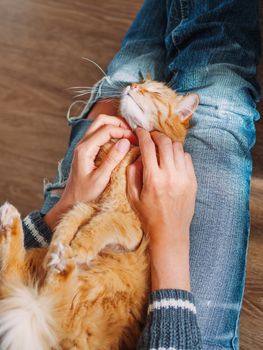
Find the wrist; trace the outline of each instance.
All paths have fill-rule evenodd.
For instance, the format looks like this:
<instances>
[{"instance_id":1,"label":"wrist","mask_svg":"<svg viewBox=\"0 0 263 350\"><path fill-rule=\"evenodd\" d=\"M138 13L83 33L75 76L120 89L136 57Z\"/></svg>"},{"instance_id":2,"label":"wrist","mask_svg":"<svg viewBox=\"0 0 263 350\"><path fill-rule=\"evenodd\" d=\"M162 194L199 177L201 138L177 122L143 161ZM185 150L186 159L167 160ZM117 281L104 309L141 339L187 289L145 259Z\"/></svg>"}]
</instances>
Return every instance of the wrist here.
<instances>
[{"instance_id":1,"label":"wrist","mask_svg":"<svg viewBox=\"0 0 263 350\"><path fill-rule=\"evenodd\" d=\"M69 203L65 201L62 199L60 199L48 212L43 218L43 219L50 229L52 231L54 231L62 216L64 214L70 210L73 206Z\"/></svg>"},{"instance_id":2,"label":"wrist","mask_svg":"<svg viewBox=\"0 0 263 350\"><path fill-rule=\"evenodd\" d=\"M176 247L180 246L183 248L188 249L189 245L190 237L190 228L186 226L187 227L182 227L171 225L168 227L164 227L164 225L156 225L152 228L149 228L146 232L148 233L149 237L149 243L152 248L158 247L162 246L164 249L171 247ZM174 227L178 227L175 230Z\"/></svg>"},{"instance_id":3,"label":"wrist","mask_svg":"<svg viewBox=\"0 0 263 350\"><path fill-rule=\"evenodd\" d=\"M159 242L159 244L156 243L149 246L150 252L151 264L151 268L152 290L165 289L181 289L185 290L190 291L190 282L189 259L189 240L183 240L179 239L176 244L175 240L172 244L167 244L167 242Z\"/></svg>"},{"instance_id":4,"label":"wrist","mask_svg":"<svg viewBox=\"0 0 263 350\"><path fill-rule=\"evenodd\" d=\"M189 240L181 240L181 239L177 241L173 241L172 243L165 242L153 243L150 242L149 246L149 250L152 262L157 265L162 266L162 265L167 263L167 262L171 263L176 264L181 261L186 264L189 260L189 255L190 245Z\"/></svg>"},{"instance_id":5,"label":"wrist","mask_svg":"<svg viewBox=\"0 0 263 350\"><path fill-rule=\"evenodd\" d=\"M190 280L189 257L189 250L179 248L179 249L173 251L167 252L167 250L157 254L153 254L150 250L151 262L151 272L152 290L167 289L180 289L190 291Z\"/></svg>"}]
</instances>

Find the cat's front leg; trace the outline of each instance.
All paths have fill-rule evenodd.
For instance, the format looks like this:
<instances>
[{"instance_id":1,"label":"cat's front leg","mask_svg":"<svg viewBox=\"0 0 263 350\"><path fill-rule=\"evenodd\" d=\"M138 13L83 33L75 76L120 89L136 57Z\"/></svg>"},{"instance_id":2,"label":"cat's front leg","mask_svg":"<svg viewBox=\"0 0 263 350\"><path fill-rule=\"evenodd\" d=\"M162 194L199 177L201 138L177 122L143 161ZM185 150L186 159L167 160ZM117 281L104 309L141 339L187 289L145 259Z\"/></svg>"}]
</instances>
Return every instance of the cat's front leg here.
<instances>
[{"instance_id":1,"label":"cat's front leg","mask_svg":"<svg viewBox=\"0 0 263 350\"><path fill-rule=\"evenodd\" d=\"M123 213L118 211L112 212L108 211L100 214L92 218L89 223L81 228L72 242L71 246L74 252L77 263L90 265L88 264L107 246L112 250L116 250L120 251L120 248L125 251L131 251L136 249L142 238L143 233L141 229L141 226L139 221L133 212L127 213Z\"/></svg>"},{"instance_id":2,"label":"cat's front leg","mask_svg":"<svg viewBox=\"0 0 263 350\"><path fill-rule=\"evenodd\" d=\"M78 287L78 270L73 255L72 249L68 246L61 243L58 243L49 248L44 264L45 274L45 278L40 291L40 295L49 296L53 304L54 317L59 322L62 328L63 322L67 320L68 313L72 307L72 303Z\"/></svg>"},{"instance_id":3,"label":"cat's front leg","mask_svg":"<svg viewBox=\"0 0 263 350\"><path fill-rule=\"evenodd\" d=\"M72 250L68 245L65 245L60 242L50 247L45 259L45 263L44 269L46 270L46 274L44 282L41 288L41 294L47 294L51 296L56 302L56 304L61 304L65 305L71 302L76 290L78 283L78 272Z\"/></svg>"},{"instance_id":4,"label":"cat's front leg","mask_svg":"<svg viewBox=\"0 0 263 350\"><path fill-rule=\"evenodd\" d=\"M23 273L25 253L24 244L24 235L20 215L16 208L7 202L0 207L0 276L8 279L13 278L22 277Z\"/></svg>"},{"instance_id":5,"label":"cat's front leg","mask_svg":"<svg viewBox=\"0 0 263 350\"><path fill-rule=\"evenodd\" d=\"M47 298L50 302L51 308L50 315L53 319L57 327L56 332L59 344L64 339L68 337L68 323L74 313L74 302L78 289L78 270L73 256L72 249L67 245L58 242L51 247L50 245L43 264L43 268L45 272L45 275L39 292L42 297ZM58 349L65 349L61 345Z\"/></svg>"},{"instance_id":6,"label":"cat's front leg","mask_svg":"<svg viewBox=\"0 0 263 350\"><path fill-rule=\"evenodd\" d=\"M61 293L63 288L68 288L70 284L76 285L77 268L76 265L71 247L60 242L50 247L45 259L44 266L46 273L45 281L43 287L45 289L51 290L52 288L52 293L58 292Z\"/></svg>"},{"instance_id":7,"label":"cat's front leg","mask_svg":"<svg viewBox=\"0 0 263 350\"><path fill-rule=\"evenodd\" d=\"M51 243L52 246L56 246L59 242L66 245L69 245L78 231L79 227L80 227L88 223L90 219L96 210L96 206L89 203L79 203L74 206L74 208L67 212L62 218L55 230Z\"/></svg>"}]
</instances>

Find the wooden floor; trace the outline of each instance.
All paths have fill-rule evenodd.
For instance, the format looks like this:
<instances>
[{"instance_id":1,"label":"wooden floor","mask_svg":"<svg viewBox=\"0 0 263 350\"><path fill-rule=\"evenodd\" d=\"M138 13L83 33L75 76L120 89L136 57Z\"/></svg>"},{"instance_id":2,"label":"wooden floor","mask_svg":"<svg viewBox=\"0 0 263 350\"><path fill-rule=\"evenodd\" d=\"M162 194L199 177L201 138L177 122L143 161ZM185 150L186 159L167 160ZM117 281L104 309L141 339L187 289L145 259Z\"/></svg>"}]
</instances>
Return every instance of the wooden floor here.
<instances>
[{"instance_id":1,"label":"wooden floor","mask_svg":"<svg viewBox=\"0 0 263 350\"><path fill-rule=\"evenodd\" d=\"M143 0L110 0L106 1L98 0L22 0L18 1L0 0L0 104L1 108L0 121L0 204L7 199L16 205L23 214L40 207L42 200L42 183L44 177L52 178L55 173L57 161L64 155L69 133L65 117L71 98L66 88L77 85L91 85L102 76L92 65L85 61L81 60L81 56L89 57L105 67L119 47L121 39ZM252 182L251 209L252 222L245 297L241 320L241 350L256 350L263 349L263 188L263 127L262 121L257 124L257 144L254 150L254 172ZM263 84L263 65L260 69L260 80ZM263 112L263 105L258 108Z\"/></svg>"}]
</instances>

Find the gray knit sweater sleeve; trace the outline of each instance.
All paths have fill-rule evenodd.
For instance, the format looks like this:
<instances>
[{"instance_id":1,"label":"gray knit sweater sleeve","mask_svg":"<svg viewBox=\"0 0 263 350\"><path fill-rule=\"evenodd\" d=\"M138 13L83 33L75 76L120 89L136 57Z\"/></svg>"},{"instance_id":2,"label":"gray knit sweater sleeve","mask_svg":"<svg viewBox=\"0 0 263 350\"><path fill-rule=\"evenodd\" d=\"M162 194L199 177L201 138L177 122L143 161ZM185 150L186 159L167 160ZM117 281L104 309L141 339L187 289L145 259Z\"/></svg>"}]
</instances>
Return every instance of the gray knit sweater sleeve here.
<instances>
[{"instance_id":1,"label":"gray knit sweater sleeve","mask_svg":"<svg viewBox=\"0 0 263 350\"><path fill-rule=\"evenodd\" d=\"M24 218L22 222L23 226L24 236L24 244L27 249L35 247L47 247L51 240L52 236L52 232L48 226L43 219L43 217L40 211L34 211Z\"/></svg>"},{"instance_id":2,"label":"gray knit sweater sleeve","mask_svg":"<svg viewBox=\"0 0 263 350\"><path fill-rule=\"evenodd\" d=\"M202 350L202 345L200 331L198 326L196 314L196 309L192 293L186 291L174 289L164 289L152 292L149 297L148 315L146 325L137 346L137 350Z\"/></svg>"}]
</instances>

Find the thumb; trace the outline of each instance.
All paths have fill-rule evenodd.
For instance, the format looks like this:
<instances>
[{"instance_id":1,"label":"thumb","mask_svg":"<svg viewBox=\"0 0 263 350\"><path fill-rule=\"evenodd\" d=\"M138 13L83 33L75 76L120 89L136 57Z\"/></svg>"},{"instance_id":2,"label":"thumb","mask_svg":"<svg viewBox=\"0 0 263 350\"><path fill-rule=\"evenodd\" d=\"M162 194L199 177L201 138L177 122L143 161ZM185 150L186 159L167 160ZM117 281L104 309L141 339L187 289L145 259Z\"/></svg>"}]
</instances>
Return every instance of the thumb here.
<instances>
[{"instance_id":1,"label":"thumb","mask_svg":"<svg viewBox=\"0 0 263 350\"><path fill-rule=\"evenodd\" d=\"M125 156L128 152L130 148L130 144L129 140L124 138L120 140L112 147L107 156L100 166L98 170L105 176L111 177L110 176L111 174L114 169L120 162Z\"/></svg>"}]
</instances>

